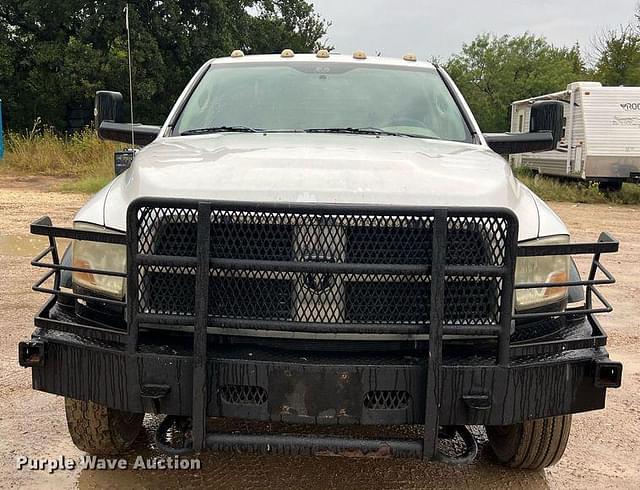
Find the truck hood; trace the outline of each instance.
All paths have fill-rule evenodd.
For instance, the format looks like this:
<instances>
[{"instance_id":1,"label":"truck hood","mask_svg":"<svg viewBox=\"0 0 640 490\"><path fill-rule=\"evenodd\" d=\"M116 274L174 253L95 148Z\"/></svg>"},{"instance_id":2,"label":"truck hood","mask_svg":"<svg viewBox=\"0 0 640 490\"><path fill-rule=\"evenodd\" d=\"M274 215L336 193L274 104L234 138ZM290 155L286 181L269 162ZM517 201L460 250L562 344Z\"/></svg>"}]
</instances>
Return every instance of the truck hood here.
<instances>
[{"instance_id":1,"label":"truck hood","mask_svg":"<svg viewBox=\"0 0 640 490\"><path fill-rule=\"evenodd\" d=\"M139 152L130 168L99 193L78 213L76 220L96 223L117 230L125 230L126 210L130 202L139 197L170 197L196 199L268 202L299 202L436 207L441 206L503 207L514 211L519 218L519 240L535 238L540 234L540 208L551 215L551 231L543 234L566 233L566 228L553 213L514 177L506 161L487 148L477 145L403 137L336 134L226 134L161 138Z\"/></svg>"}]
</instances>

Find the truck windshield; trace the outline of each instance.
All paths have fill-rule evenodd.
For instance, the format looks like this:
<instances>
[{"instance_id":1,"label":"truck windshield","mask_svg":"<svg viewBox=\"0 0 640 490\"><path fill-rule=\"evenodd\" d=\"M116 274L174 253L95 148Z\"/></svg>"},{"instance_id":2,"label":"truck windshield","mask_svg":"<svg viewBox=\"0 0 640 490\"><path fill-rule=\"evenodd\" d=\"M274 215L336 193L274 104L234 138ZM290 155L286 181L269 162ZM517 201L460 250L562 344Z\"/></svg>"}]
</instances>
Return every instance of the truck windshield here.
<instances>
[{"instance_id":1,"label":"truck windshield","mask_svg":"<svg viewBox=\"0 0 640 490\"><path fill-rule=\"evenodd\" d=\"M301 62L292 64L274 63L249 63L233 65L212 65L192 93L182 112L174 129L174 134L198 134L217 131L306 131L321 132L325 130L372 134L390 134L466 142L472 141L469 130L451 94L435 69L416 67L377 66L352 63Z\"/></svg>"}]
</instances>

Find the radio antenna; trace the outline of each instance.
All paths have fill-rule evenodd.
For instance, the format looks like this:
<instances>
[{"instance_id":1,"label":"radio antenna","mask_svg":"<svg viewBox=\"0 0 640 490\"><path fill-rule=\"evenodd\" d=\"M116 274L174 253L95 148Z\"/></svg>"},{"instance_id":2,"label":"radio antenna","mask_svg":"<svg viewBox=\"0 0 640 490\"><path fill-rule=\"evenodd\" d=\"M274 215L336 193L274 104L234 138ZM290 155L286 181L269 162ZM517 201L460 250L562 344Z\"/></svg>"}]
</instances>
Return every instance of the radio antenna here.
<instances>
[{"instance_id":1,"label":"radio antenna","mask_svg":"<svg viewBox=\"0 0 640 490\"><path fill-rule=\"evenodd\" d=\"M127 36L128 58L129 85L130 105L131 133L131 143L133 147L135 145L134 128L133 126L134 122L133 90L132 75L132 67L131 44L130 32L129 15L129 3L126 3L125 10L125 17Z\"/></svg>"}]
</instances>

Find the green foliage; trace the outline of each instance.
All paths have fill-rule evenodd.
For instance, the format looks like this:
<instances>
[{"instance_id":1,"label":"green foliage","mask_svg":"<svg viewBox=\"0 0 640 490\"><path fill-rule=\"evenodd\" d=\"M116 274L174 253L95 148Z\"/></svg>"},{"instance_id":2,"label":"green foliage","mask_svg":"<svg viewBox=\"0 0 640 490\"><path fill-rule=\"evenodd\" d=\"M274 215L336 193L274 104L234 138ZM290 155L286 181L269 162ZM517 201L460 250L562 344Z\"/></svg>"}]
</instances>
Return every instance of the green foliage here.
<instances>
[{"instance_id":1,"label":"green foliage","mask_svg":"<svg viewBox=\"0 0 640 490\"><path fill-rule=\"evenodd\" d=\"M253 39L253 44L244 46L247 54L269 53L278 52L287 47L297 52L307 52L323 48L332 48L323 44L321 40L330 24L325 22L314 10L313 5L303 0L266 0L255 5L259 14L250 18L246 34Z\"/></svg>"},{"instance_id":2,"label":"green foliage","mask_svg":"<svg viewBox=\"0 0 640 490\"><path fill-rule=\"evenodd\" d=\"M568 83L588 78L577 44L571 49L554 47L543 38L528 34L515 37L484 34L477 37L472 43L464 45L461 53L454 56L446 62L446 68L461 90L469 103L483 131L505 131L509 129L510 105L513 101L565 89Z\"/></svg>"},{"instance_id":3,"label":"green foliage","mask_svg":"<svg viewBox=\"0 0 640 490\"><path fill-rule=\"evenodd\" d=\"M634 86L640 85L640 29L633 26L624 26L618 31L608 31L599 36L596 42L599 57L596 67L597 78L604 84L615 86L621 85Z\"/></svg>"},{"instance_id":4,"label":"green foliage","mask_svg":"<svg viewBox=\"0 0 640 490\"><path fill-rule=\"evenodd\" d=\"M1 0L0 5L0 97L3 101L5 121L13 131L29 128L37 117L45 123L64 130L68 106L78 105L91 109L95 90L106 89L123 91L128 101L128 79L126 35L123 9L126 2L122 0ZM272 53L289 47L299 52L309 51L318 46L328 26L315 12L311 4L303 0L131 0L130 20L133 54L134 100L137 120L147 123L161 123L176 98L199 67L210 58L228 55L234 49L239 48L248 53Z\"/></svg>"},{"instance_id":5,"label":"green foliage","mask_svg":"<svg viewBox=\"0 0 640 490\"><path fill-rule=\"evenodd\" d=\"M63 183L58 189L62 192L76 193L95 194L108 184L112 180L112 176L85 176L78 179Z\"/></svg>"},{"instance_id":6,"label":"green foliage","mask_svg":"<svg viewBox=\"0 0 640 490\"><path fill-rule=\"evenodd\" d=\"M44 175L75 178L84 178L88 177L109 181L113 176L113 163L114 153L120 146L110 142L99 140L93 131L87 130L65 137L59 135L50 128L43 128L38 121L30 130L19 133L8 132L6 142L6 153L1 165L0 169L13 174Z\"/></svg>"},{"instance_id":7,"label":"green foliage","mask_svg":"<svg viewBox=\"0 0 640 490\"><path fill-rule=\"evenodd\" d=\"M514 172L516 177L540 197L548 201L556 201L593 204L598 203L604 203L624 205L640 205L640 185L625 183L619 192L601 192L596 183L589 184L579 181L572 181L536 176L529 167L515 167Z\"/></svg>"},{"instance_id":8,"label":"green foliage","mask_svg":"<svg viewBox=\"0 0 640 490\"><path fill-rule=\"evenodd\" d=\"M559 48L550 44L543 38L528 34L514 37L510 36L480 35L472 42L463 46L462 51L448 60L445 66L465 96L483 131L491 132L505 131L510 128L510 104L514 101L553 92L564 90L569 82L589 80L599 81L604 85L640 85L640 3L636 11L636 25L622 26L619 31L607 31L596 38L597 60L593 69L588 69L578 44L570 48Z\"/></svg>"}]
</instances>

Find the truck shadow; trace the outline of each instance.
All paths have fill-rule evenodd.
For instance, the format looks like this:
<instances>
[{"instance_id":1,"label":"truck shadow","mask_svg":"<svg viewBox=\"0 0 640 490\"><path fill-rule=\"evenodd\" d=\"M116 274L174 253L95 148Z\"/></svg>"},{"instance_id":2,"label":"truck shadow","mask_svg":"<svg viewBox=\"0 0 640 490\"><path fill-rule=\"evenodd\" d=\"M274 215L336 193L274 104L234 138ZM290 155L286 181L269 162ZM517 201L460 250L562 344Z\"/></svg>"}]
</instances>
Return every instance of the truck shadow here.
<instances>
[{"instance_id":1,"label":"truck shadow","mask_svg":"<svg viewBox=\"0 0 640 490\"><path fill-rule=\"evenodd\" d=\"M80 489L99 488L172 488L181 489L201 487L232 489L275 488L348 489L437 488L449 488L459 490L465 488L495 488L516 487L524 489L549 489L544 471L525 471L511 470L495 463L485 441L480 441L481 447L477 460L471 465L456 466L412 460L329 457L296 457L206 452L197 456L201 466L201 470L181 469L133 469L136 462L152 466L155 458L165 458L152 447L154 423L146 422L146 431L126 458L130 469L113 471L91 470L82 470L79 476L78 485Z\"/></svg>"}]
</instances>

